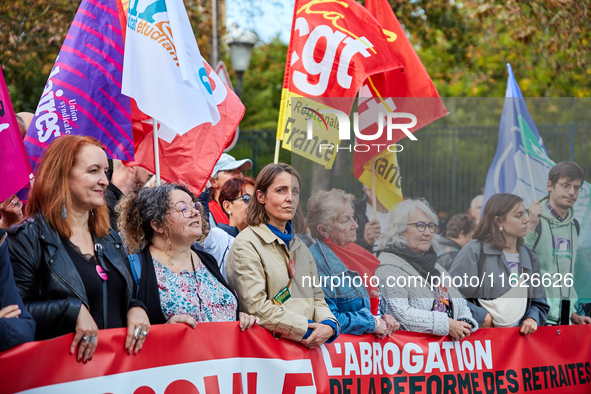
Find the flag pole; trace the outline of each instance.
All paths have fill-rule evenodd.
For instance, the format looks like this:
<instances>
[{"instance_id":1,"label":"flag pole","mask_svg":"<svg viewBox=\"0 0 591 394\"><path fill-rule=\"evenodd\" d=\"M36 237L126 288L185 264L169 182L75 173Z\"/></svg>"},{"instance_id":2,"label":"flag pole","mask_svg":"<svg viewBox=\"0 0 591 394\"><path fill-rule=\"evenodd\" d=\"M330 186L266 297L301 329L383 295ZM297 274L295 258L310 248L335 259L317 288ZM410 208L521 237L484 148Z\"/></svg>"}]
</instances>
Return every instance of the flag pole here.
<instances>
[{"instance_id":1,"label":"flag pole","mask_svg":"<svg viewBox=\"0 0 591 394\"><path fill-rule=\"evenodd\" d=\"M274 164L277 164L279 160L280 146L281 141L280 140L276 140L275 154L274 157Z\"/></svg>"},{"instance_id":2,"label":"flag pole","mask_svg":"<svg viewBox=\"0 0 591 394\"><path fill-rule=\"evenodd\" d=\"M536 200L535 186L534 185L533 176L530 161L530 155L526 153L526 161L528 169L532 191L532 196L533 198L532 202L535 202Z\"/></svg>"},{"instance_id":3,"label":"flag pole","mask_svg":"<svg viewBox=\"0 0 591 394\"><path fill-rule=\"evenodd\" d=\"M376 195L375 178L375 165L376 161L374 159L372 162L372 200L373 216L372 220L376 220L377 218L377 199Z\"/></svg>"},{"instance_id":4,"label":"flag pole","mask_svg":"<svg viewBox=\"0 0 591 394\"><path fill-rule=\"evenodd\" d=\"M158 143L158 139L157 122L155 118L152 118L153 122L153 132L154 150L155 166L156 186L160 186L160 171L159 160Z\"/></svg>"}]
</instances>

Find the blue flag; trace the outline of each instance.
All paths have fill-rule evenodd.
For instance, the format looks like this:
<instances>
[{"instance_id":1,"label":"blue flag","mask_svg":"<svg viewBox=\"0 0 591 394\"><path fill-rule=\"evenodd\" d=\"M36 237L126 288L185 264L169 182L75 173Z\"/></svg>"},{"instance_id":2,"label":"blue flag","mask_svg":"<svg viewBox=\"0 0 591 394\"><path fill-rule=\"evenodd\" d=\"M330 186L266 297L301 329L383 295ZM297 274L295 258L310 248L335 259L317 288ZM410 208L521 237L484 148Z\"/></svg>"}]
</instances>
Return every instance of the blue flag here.
<instances>
[{"instance_id":1,"label":"blue flag","mask_svg":"<svg viewBox=\"0 0 591 394\"><path fill-rule=\"evenodd\" d=\"M547 194L548 171L556 164L549 158L547 152L536 126L531 117L521 92L512 72L511 66L507 63L508 73L508 79L505 100L499 128L499 140L496 153L487 175L484 193L483 207L492 195L498 193L511 193L523 197L526 208L535 200L539 200Z\"/></svg>"},{"instance_id":2,"label":"blue flag","mask_svg":"<svg viewBox=\"0 0 591 394\"><path fill-rule=\"evenodd\" d=\"M539 200L548 194L546 186L549 170L556 164L548 156L541 137L529 113L518 85L508 64L508 80L505 101L499 129L499 141L496 153L488 172L484 194L483 208L490 197L497 193L511 193L523 197L525 206L529 207L533 200ZM574 206L575 218L581 223L574 277L574 286L581 302L591 302L591 289L588 285L591 274L591 184L585 181Z\"/></svg>"}]
</instances>

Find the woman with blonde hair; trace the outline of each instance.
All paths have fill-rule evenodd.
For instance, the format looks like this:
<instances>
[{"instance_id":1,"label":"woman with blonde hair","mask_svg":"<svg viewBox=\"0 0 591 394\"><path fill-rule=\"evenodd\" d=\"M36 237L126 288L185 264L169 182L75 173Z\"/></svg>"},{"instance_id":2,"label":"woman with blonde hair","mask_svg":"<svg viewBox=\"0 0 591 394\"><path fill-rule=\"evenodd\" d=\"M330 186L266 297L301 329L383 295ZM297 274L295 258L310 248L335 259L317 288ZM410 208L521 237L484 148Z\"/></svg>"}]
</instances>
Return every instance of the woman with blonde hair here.
<instances>
[{"instance_id":1,"label":"woman with blonde hair","mask_svg":"<svg viewBox=\"0 0 591 394\"><path fill-rule=\"evenodd\" d=\"M70 353L77 351L77 360L86 362L91 359L98 343L98 330L104 328L127 327L125 350L130 354L140 350L149 331L150 324L143 304L133 298L133 279L127 267L127 262L119 235L109 228L109 213L103 196L108 183L106 175L108 164L104 146L94 138L69 135L60 137L51 143L40 164L27 204L27 220L10 229L9 246L15 281L26 307L37 322L35 339L46 339L74 332Z\"/></svg>"},{"instance_id":2,"label":"woman with blonde hair","mask_svg":"<svg viewBox=\"0 0 591 394\"><path fill-rule=\"evenodd\" d=\"M339 322L342 333L358 335L372 333L381 338L392 335L400 326L390 314L379 315L379 288L372 279L380 262L373 254L355 243L358 225L353 206L354 196L338 189L327 191L320 191L310 198L307 205L307 223L316 242L309 248L316 262L320 278L327 278L332 285L331 278L343 278L339 286L322 286L326 302Z\"/></svg>"}]
</instances>

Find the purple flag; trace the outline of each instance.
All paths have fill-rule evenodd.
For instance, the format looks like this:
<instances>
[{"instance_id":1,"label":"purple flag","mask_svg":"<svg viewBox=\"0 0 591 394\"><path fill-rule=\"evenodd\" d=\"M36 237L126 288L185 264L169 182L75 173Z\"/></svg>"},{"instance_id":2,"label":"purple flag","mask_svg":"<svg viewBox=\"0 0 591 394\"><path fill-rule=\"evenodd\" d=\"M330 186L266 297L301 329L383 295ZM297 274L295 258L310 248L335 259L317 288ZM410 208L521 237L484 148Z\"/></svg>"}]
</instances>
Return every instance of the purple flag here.
<instances>
[{"instance_id":1,"label":"purple flag","mask_svg":"<svg viewBox=\"0 0 591 394\"><path fill-rule=\"evenodd\" d=\"M123 65L124 45L116 0L83 0L72 23L49 77L31 124L25 138L25 144L33 169L36 169L47 146L56 138L65 134L85 135L94 137L104 144L109 158L129 161L134 159L131 119L130 98L121 94L121 84Z\"/></svg>"},{"instance_id":2,"label":"purple flag","mask_svg":"<svg viewBox=\"0 0 591 394\"><path fill-rule=\"evenodd\" d=\"M32 176L33 175L16 118L11 102L3 75L0 68L0 173L0 202L5 200L29 183Z\"/></svg>"}]
</instances>

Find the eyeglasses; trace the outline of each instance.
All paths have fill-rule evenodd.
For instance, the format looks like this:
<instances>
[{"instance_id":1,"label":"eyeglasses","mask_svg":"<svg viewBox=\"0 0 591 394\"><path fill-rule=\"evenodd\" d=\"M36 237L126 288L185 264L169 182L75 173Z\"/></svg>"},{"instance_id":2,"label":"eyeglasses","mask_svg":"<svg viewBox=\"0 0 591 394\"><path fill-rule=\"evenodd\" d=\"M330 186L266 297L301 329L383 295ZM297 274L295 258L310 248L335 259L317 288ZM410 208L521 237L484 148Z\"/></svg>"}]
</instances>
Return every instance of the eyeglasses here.
<instances>
[{"instance_id":1,"label":"eyeglasses","mask_svg":"<svg viewBox=\"0 0 591 394\"><path fill-rule=\"evenodd\" d=\"M180 209L172 208L176 211L181 213L183 217L188 218L190 218L193 210L197 211L197 212L200 216L202 211L203 213L203 208L201 204L202 203L197 202L196 203L190 204L184 203L180 204Z\"/></svg>"},{"instance_id":2,"label":"eyeglasses","mask_svg":"<svg viewBox=\"0 0 591 394\"><path fill-rule=\"evenodd\" d=\"M242 199L245 204L249 204L250 200L251 200L252 196L248 194L243 194L245 195L242 195L233 199L229 200L230 201L232 202L239 199Z\"/></svg>"},{"instance_id":3,"label":"eyeglasses","mask_svg":"<svg viewBox=\"0 0 591 394\"><path fill-rule=\"evenodd\" d=\"M572 185L569 183L556 183L561 186L562 189L566 192L568 192L571 188L573 189L575 194L578 194L581 188L581 186L577 185Z\"/></svg>"},{"instance_id":4,"label":"eyeglasses","mask_svg":"<svg viewBox=\"0 0 591 394\"><path fill-rule=\"evenodd\" d=\"M414 223L407 223L407 225L415 225L417 230L420 232L425 232L425 231L428 227L431 233L435 233L438 228L438 225L434 223L429 223L429 224L422 222L418 222Z\"/></svg>"}]
</instances>

